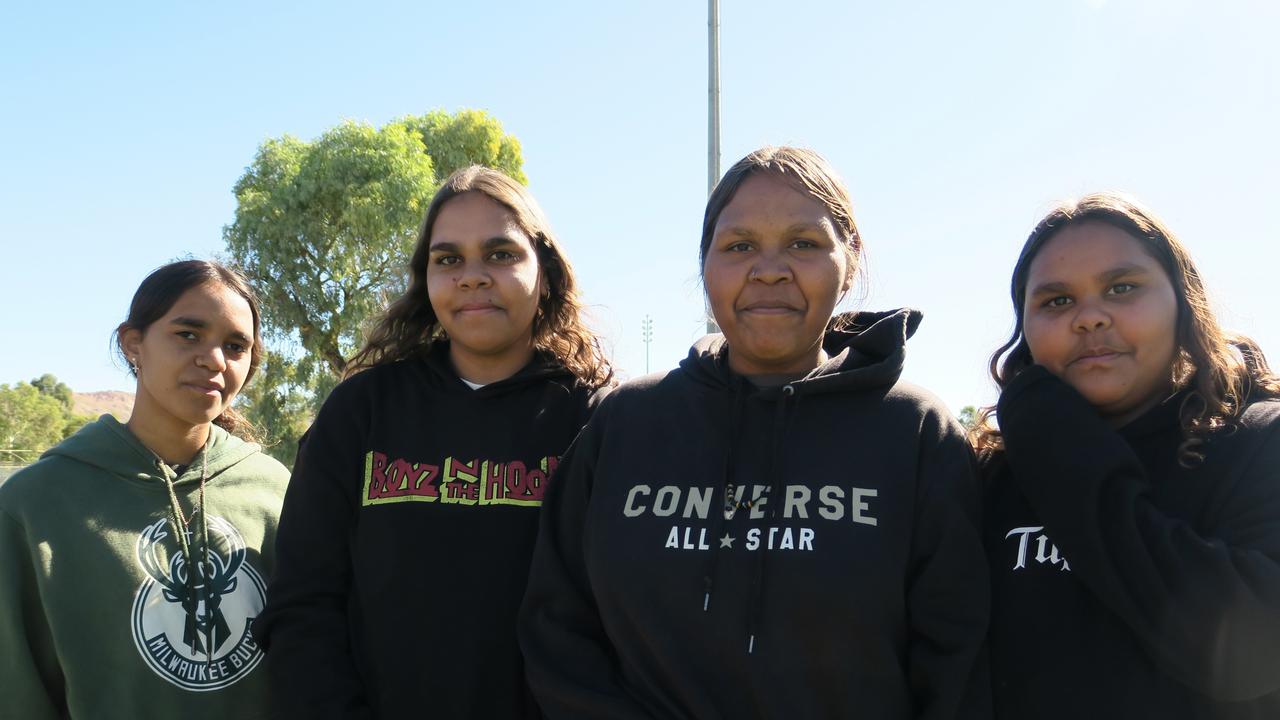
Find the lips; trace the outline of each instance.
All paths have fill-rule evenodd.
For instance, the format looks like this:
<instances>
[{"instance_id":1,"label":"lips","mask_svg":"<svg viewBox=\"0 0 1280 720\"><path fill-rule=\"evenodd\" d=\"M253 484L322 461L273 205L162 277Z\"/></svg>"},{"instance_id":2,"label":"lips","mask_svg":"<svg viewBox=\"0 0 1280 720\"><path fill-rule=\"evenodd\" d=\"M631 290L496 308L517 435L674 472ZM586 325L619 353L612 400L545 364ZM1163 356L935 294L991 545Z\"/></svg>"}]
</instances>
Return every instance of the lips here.
<instances>
[{"instance_id":1,"label":"lips","mask_svg":"<svg viewBox=\"0 0 1280 720\"><path fill-rule=\"evenodd\" d=\"M492 303L469 303L458 307L455 311L455 314L462 315L482 314L501 310L500 307Z\"/></svg>"},{"instance_id":2,"label":"lips","mask_svg":"<svg viewBox=\"0 0 1280 720\"><path fill-rule=\"evenodd\" d=\"M1106 347L1099 347L1086 349L1075 357L1069 364L1074 364L1101 363L1113 360L1123 355L1121 351Z\"/></svg>"},{"instance_id":3,"label":"lips","mask_svg":"<svg viewBox=\"0 0 1280 720\"><path fill-rule=\"evenodd\" d=\"M739 308L739 312L748 312L760 314L783 314L800 312L800 309L788 303L780 301L759 301L757 302L749 303Z\"/></svg>"},{"instance_id":4,"label":"lips","mask_svg":"<svg viewBox=\"0 0 1280 720\"><path fill-rule=\"evenodd\" d=\"M198 381L196 382L187 382L183 384L188 387L202 394L212 397L221 396L224 388L221 384L209 382Z\"/></svg>"}]
</instances>

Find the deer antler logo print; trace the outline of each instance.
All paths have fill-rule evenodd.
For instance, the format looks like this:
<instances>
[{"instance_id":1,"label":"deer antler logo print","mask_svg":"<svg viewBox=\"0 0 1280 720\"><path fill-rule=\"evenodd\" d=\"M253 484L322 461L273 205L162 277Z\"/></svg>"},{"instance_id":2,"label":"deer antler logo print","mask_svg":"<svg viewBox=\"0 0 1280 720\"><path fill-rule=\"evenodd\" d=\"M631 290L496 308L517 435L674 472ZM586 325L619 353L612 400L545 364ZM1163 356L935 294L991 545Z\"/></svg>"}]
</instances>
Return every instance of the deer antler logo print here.
<instances>
[{"instance_id":1,"label":"deer antler logo print","mask_svg":"<svg viewBox=\"0 0 1280 720\"><path fill-rule=\"evenodd\" d=\"M247 560L247 548L239 531L222 517L208 517L209 548L193 536L189 541L190 559L180 552L169 520L159 520L143 529L136 542L136 556L147 577L136 594L131 616L134 641L144 659L155 672L179 687L196 691L218 690L236 682L256 666L263 655L250 633L250 624L265 605L264 584L260 575Z\"/></svg>"}]
</instances>

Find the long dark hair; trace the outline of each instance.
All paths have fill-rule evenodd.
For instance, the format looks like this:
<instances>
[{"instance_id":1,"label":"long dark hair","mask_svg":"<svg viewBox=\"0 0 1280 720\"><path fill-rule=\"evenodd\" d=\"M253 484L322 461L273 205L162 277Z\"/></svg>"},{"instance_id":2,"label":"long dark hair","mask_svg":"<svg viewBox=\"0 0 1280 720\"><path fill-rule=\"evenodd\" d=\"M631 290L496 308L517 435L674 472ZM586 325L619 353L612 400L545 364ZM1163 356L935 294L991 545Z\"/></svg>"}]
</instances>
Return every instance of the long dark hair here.
<instances>
[{"instance_id":1,"label":"long dark hair","mask_svg":"<svg viewBox=\"0 0 1280 720\"><path fill-rule=\"evenodd\" d=\"M137 373L128 359L121 342L123 334L130 329L145 333L150 326L165 315L187 290L209 283L220 284L244 298L250 307L253 324L253 342L250 355L250 366L245 378L244 385L252 379L262 361L261 316L257 295L242 274L220 263L206 260L184 260L165 265L155 270L144 279L133 296L127 317L114 331L114 342L117 353L136 379ZM256 440L253 426L234 408L228 407L212 422L229 432L251 441Z\"/></svg>"},{"instance_id":2,"label":"long dark hair","mask_svg":"<svg viewBox=\"0 0 1280 720\"><path fill-rule=\"evenodd\" d=\"M462 193L479 192L508 210L524 233L531 239L548 291L539 301L533 324L533 341L536 348L549 352L583 383L597 388L612 381L613 371L596 337L586 325L574 274L536 201L524 186L499 171L480 166L472 166L455 171L445 180L428 207L409 266L409 285L404 294L392 302L369 334L364 345L348 364L344 375L348 377L368 368L426 354L435 341L446 336L429 299L426 276L430 255L430 244L434 223L445 204Z\"/></svg>"},{"instance_id":3,"label":"long dark hair","mask_svg":"<svg viewBox=\"0 0 1280 720\"><path fill-rule=\"evenodd\" d=\"M1262 350L1248 337L1223 331L1213 313L1200 274L1183 244L1155 214L1125 194L1102 192L1059 204L1039 222L1025 243L1014 268L1010 290L1016 324L1010 337L990 358L988 370L1001 392L1021 370L1034 362L1022 328L1029 271L1032 262L1044 245L1066 227L1097 221L1119 229L1142 244L1147 253L1157 260L1173 285L1177 303L1176 342L1179 356L1170 370L1172 387L1192 390L1180 413L1184 440L1178 449L1179 461L1188 464L1202 457L1196 447L1211 433L1238 418L1250 397L1280 396L1280 380L1270 371ZM990 422L995 407L983 408L972 436L975 447L984 454L1002 448L1000 433Z\"/></svg>"}]
</instances>

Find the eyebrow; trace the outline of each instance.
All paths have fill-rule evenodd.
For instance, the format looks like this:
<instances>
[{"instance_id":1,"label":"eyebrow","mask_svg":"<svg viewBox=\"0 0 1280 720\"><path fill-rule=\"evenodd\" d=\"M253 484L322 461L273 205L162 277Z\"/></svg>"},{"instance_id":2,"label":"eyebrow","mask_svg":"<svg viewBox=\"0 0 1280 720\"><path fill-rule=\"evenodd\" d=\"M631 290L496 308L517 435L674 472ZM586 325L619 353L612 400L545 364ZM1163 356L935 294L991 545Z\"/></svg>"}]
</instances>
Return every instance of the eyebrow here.
<instances>
[{"instance_id":1,"label":"eyebrow","mask_svg":"<svg viewBox=\"0 0 1280 720\"><path fill-rule=\"evenodd\" d=\"M1138 265L1126 264L1109 269L1097 275L1097 279L1104 283L1113 281L1119 278L1138 275L1146 275L1151 272L1148 268ZM1027 296L1036 296L1051 293L1066 293L1069 289L1068 284L1058 281L1040 284L1029 291Z\"/></svg>"},{"instance_id":2,"label":"eyebrow","mask_svg":"<svg viewBox=\"0 0 1280 720\"><path fill-rule=\"evenodd\" d=\"M179 316L174 318L170 321L170 325L200 329L205 329L209 327L209 323L202 319L198 318L183 316ZM251 345L253 340L240 331L233 331L228 336L246 345Z\"/></svg>"},{"instance_id":3,"label":"eyebrow","mask_svg":"<svg viewBox=\"0 0 1280 720\"><path fill-rule=\"evenodd\" d=\"M481 244L481 250L491 250L503 246L520 244L515 239L505 236L497 236L484 240ZM433 242L428 250L434 253L438 252L457 253L461 252L459 244L447 241Z\"/></svg>"},{"instance_id":4,"label":"eyebrow","mask_svg":"<svg viewBox=\"0 0 1280 720\"><path fill-rule=\"evenodd\" d=\"M788 235L802 232L813 232L824 233L826 229L822 223L800 222L788 226L782 233ZM749 228L737 227L733 227L724 230L716 235L730 234L741 237L755 237L757 233Z\"/></svg>"}]
</instances>

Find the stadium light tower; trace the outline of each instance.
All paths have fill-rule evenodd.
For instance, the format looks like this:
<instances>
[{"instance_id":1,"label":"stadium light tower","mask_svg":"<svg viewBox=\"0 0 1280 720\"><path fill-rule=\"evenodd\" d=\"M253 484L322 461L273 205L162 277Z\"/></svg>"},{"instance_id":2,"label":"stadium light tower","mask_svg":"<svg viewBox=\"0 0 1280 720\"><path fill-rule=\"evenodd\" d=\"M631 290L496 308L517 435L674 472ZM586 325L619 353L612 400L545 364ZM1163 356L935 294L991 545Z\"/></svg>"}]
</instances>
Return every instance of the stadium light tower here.
<instances>
[{"instance_id":1,"label":"stadium light tower","mask_svg":"<svg viewBox=\"0 0 1280 720\"><path fill-rule=\"evenodd\" d=\"M642 336L645 347L646 354L645 358L646 360L645 371L647 375L650 371L650 347L653 337L653 319L647 314L642 321Z\"/></svg>"}]
</instances>

